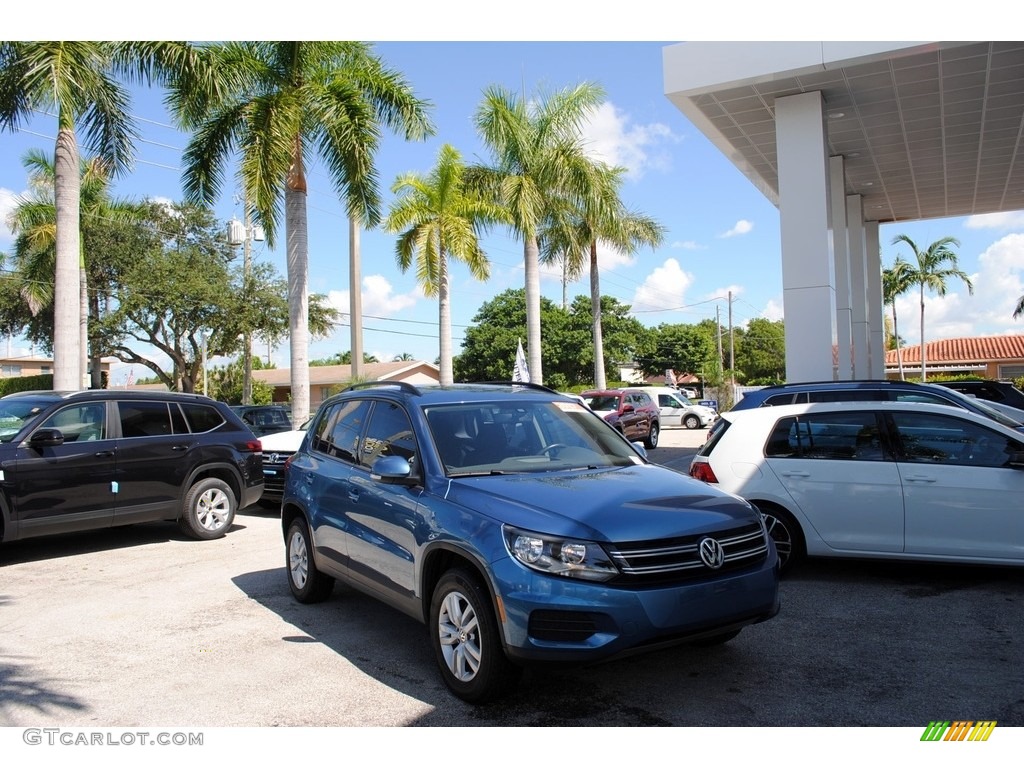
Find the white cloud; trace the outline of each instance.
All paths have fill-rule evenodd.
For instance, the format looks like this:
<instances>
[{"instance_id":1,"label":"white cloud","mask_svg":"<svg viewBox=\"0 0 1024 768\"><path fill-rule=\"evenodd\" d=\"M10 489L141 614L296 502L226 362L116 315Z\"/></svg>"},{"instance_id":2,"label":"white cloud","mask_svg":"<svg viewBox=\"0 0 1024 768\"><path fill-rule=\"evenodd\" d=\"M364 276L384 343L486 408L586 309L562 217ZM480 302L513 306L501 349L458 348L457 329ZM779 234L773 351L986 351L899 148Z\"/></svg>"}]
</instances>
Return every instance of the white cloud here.
<instances>
[{"instance_id":1,"label":"white cloud","mask_svg":"<svg viewBox=\"0 0 1024 768\"><path fill-rule=\"evenodd\" d=\"M778 321L784 319L783 306L781 300L771 299L766 304L761 314L767 319L771 321Z\"/></svg>"},{"instance_id":2,"label":"white cloud","mask_svg":"<svg viewBox=\"0 0 1024 768\"><path fill-rule=\"evenodd\" d=\"M670 247L674 249L695 250L702 250L707 248L707 246L702 245L694 241L674 241Z\"/></svg>"},{"instance_id":3,"label":"white cloud","mask_svg":"<svg viewBox=\"0 0 1024 768\"><path fill-rule=\"evenodd\" d=\"M407 294L394 294L392 284L382 275L371 275L363 278L362 283L363 287L361 304L364 316L390 317L413 306L423 296L419 288ZM350 292L346 290L328 291L328 303L344 315L343 321L347 323L350 309Z\"/></svg>"},{"instance_id":4,"label":"white cloud","mask_svg":"<svg viewBox=\"0 0 1024 768\"><path fill-rule=\"evenodd\" d=\"M734 227L718 236L721 238L728 238L740 235L748 234L753 229L754 225L753 223L747 220L740 220L733 226Z\"/></svg>"},{"instance_id":5,"label":"white cloud","mask_svg":"<svg viewBox=\"0 0 1024 768\"><path fill-rule=\"evenodd\" d=\"M634 123L630 115L616 108L612 102L606 102L593 112L588 123L583 128L583 134L589 154L612 165L625 167L630 177L635 179L640 177L649 169L668 170L670 160L665 144L679 142L681 138L673 133L668 125L656 122L643 125Z\"/></svg>"},{"instance_id":6,"label":"white cloud","mask_svg":"<svg viewBox=\"0 0 1024 768\"><path fill-rule=\"evenodd\" d=\"M1024 228L1024 211L1014 211L969 216L963 225L968 229L999 229L1003 230Z\"/></svg>"},{"instance_id":7,"label":"white cloud","mask_svg":"<svg viewBox=\"0 0 1024 768\"><path fill-rule=\"evenodd\" d=\"M676 259L670 258L650 273L635 293L631 304L633 312L668 311L685 306L685 293L694 281L694 276L684 271Z\"/></svg>"}]
</instances>

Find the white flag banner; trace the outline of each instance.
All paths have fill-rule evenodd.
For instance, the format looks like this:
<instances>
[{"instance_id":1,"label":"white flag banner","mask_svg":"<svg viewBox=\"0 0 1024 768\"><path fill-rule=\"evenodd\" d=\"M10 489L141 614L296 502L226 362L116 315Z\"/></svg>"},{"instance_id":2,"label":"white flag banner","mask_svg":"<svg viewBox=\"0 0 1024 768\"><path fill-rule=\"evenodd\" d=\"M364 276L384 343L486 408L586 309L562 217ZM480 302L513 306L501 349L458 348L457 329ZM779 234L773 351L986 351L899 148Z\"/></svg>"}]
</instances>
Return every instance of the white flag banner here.
<instances>
[{"instance_id":1,"label":"white flag banner","mask_svg":"<svg viewBox=\"0 0 1024 768\"><path fill-rule=\"evenodd\" d=\"M521 341L519 338L513 371L512 380L515 382L530 382L530 375L527 362Z\"/></svg>"}]
</instances>

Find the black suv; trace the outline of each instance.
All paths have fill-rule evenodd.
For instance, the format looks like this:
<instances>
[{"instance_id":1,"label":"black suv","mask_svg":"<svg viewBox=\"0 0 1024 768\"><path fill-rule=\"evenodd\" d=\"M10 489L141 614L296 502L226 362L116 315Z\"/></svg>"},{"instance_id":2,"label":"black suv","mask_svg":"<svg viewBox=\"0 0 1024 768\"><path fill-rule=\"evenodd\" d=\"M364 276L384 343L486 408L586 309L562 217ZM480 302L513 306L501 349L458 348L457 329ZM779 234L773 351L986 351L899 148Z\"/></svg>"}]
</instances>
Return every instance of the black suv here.
<instances>
[{"instance_id":1,"label":"black suv","mask_svg":"<svg viewBox=\"0 0 1024 768\"><path fill-rule=\"evenodd\" d=\"M253 432L258 437L278 432L289 431L293 429L290 410L286 406L276 405L236 405L230 407Z\"/></svg>"},{"instance_id":2,"label":"black suv","mask_svg":"<svg viewBox=\"0 0 1024 768\"><path fill-rule=\"evenodd\" d=\"M232 523L237 508L257 502L263 490L261 443L227 405L199 395L160 392L94 390L78 392L33 391L0 397L0 541L161 520L177 520L185 534L200 540L222 537Z\"/></svg>"},{"instance_id":3,"label":"black suv","mask_svg":"<svg viewBox=\"0 0 1024 768\"><path fill-rule=\"evenodd\" d=\"M957 380L953 381L935 381L934 384L955 390L964 394L1018 409L1024 410L1024 393L1010 382L991 380Z\"/></svg>"}]
</instances>

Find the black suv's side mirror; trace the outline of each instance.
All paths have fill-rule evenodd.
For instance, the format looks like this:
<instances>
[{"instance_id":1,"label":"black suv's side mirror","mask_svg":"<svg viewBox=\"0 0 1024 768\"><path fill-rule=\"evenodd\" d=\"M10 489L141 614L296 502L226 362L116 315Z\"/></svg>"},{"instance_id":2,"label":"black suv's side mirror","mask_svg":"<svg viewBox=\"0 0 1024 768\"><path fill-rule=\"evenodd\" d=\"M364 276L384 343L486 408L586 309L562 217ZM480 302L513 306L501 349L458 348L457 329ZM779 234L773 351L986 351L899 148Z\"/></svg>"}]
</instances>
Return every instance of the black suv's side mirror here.
<instances>
[{"instance_id":1,"label":"black suv's side mirror","mask_svg":"<svg viewBox=\"0 0 1024 768\"><path fill-rule=\"evenodd\" d=\"M64 444L64 438L63 434L59 429L51 428L44 428L36 431L32 436L28 444L33 448L54 447Z\"/></svg>"}]
</instances>

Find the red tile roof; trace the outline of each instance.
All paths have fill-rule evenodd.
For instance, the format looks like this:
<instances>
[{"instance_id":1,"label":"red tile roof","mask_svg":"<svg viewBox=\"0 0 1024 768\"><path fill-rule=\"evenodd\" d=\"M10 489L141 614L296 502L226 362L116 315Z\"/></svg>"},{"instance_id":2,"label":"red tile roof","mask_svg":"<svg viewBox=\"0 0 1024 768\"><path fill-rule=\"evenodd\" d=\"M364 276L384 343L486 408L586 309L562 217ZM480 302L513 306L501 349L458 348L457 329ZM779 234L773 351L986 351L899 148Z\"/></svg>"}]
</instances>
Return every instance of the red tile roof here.
<instances>
[{"instance_id":1,"label":"red tile roof","mask_svg":"<svg viewBox=\"0 0 1024 768\"><path fill-rule=\"evenodd\" d=\"M1014 360L1024 360L1024 334L949 339L927 342L927 364L941 364ZM901 354L904 365L921 363L920 345L902 347ZM886 350L885 360L886 366L897 366L898 362L896 350Z\"/></svg>"}]
</instances>

